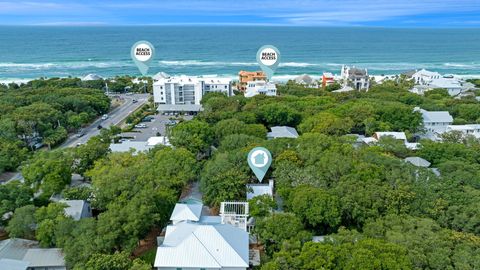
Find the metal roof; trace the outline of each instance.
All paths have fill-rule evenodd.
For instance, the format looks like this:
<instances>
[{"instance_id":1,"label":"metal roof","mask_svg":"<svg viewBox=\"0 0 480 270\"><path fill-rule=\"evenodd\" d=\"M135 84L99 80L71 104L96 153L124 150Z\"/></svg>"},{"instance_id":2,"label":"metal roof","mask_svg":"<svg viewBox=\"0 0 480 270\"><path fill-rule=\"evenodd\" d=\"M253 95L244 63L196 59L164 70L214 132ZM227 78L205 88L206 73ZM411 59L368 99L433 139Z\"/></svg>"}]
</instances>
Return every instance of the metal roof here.
<instances>
[{"instance_id":1,"label":"metal roof","mask_svg":"<svg viewBox=\"0 0 480 270\"><path fill-rule=\"evenodd\" d=\"M118 143L110 144L110 147L109 147L112 152L128 152L132 149L136 150L135 151L134 153L142 152L146 152L151 149L155 147L154 146L148 145L147 142L143 141L132 141L129 140Z\"/></svg>"},{"instance_id":2,"label":"metal roof","mask_svg":"<svg viewBox=\"0 0 480 270\"><path fill-rule=\"evenodd\" d=\"M24 239L12 238L13 239L9 239L1 241L0 242L0 258L4 258L18 260L22 260L26 253L29 248L38 247L38 242Z\"/></svg>"},{"instance_id":3,"label":"metal roof","mask_svg":"<svg viewBox=\"0 0 480 270\"><path fill-rule=\"evenodd\" d=\"M270 131L267 135L268 138L298 138L299 135L298 134L295 128L286 126L275 126L271 128L271 133Z\"/></svg>"},{"instance_id":4,"label":"metal roof","mask_svg":"<svg viewBox=\"0 0 480 270\"><path fill-rule=\"evenodd\" d=\"M6 240L0 241L0 260L4 260L7 259L27 263L28 267L49 267L53 266L60 267L64 267L65 265L64 257L60 249L56 248L38 248L38 242L24 239L11 238ZM17 268L2 268L3 264L0 264L0 270L7 269L12 270ZM14 262L8 261L6 263L15 264ZM20 265L18 262L16 265Z\"/></svg>"},{"instance_id":5,"label":"metal roof","mask_svg":"<svg viewBox=\"0 0 480 270\"><path fill-rule=\"evenodd\" d=\"M410 163L418 167L428 167L432 164L431 163L424 159L419 157L408 157L404 159L405 161Z\"/></svg>"},{"instance_id":6,"label":"metal roof","mask_svg":"<svg viewBox=\"0 0 480 270\"><path fill-rule=\"evenodd\" d=\"M182 111L187 112L195 112L202 111L203 109L201 105L191 104L159 104L157 110L160 111L169 111L178 112Z\"/></svg>"},{"instance_id":7,"label":"metal roof","mask_svg":"<svg viewBox=\"0 0 480 270\"><path fill-rule=\"evenodd\" d=\"M273 193L272 186L268 184L247 184L247 200L249 200L257 196L266 195L268 195L273 196Z\"/></svg>"},{"instance_id":8,"label":"metal roof","mask_svg":"<svg viewBox=\"0 0 480 270\"><path fill-rule=\"evenodd\" d=\"M201 215L203 204L187 204L177 203L175 206L170 218L171 221L199 221Z\"/></svg>"},{"instance_id":9,"label":"metal roof","mask_svg":"<svg viewBox=\"0 0 480 270\"><path fill-rule=\"evenodd\" d=\"M23 261L29 262L29 267L56 267L61 266L59 267L65 266L65 261L61 249L57 248L50 248L46 249L38 248L29 249L25 255Z\"/></svg>"},{"instance_id":10,"label":"metal roof","mask_svg":"<svg viewBox=\"0 0 480 270\"><path fill-rule=\"evenodd\" d=\"M83 209L87 207L88 207L88 203L86 201L82 200L61 200L58 202L66 204L68 206L63 210L65 211L65 215L72 217L73 219L77 221L81 219L82 217Z\"/></svg>"},{"instance_id":11,"label":"metal roof","mask_svg":"<svg viewBox=\"0 0 480 270\"><path fill-rule=\"evenodd\" d=\"M188 223L185 222L175 225L168 226L164 242L162 246L158 247L154 265L156 267L169 267L186 268L190 267L201 268L216 268L231 267L246 268L249 264L249 256L248 252L249 246L248 237L248 233L243 230L227 224L210 224Z\"/></svg>"},{"instance_id":12,"label":"metal roof","mask_svg":"<svg viewBox=\"0 0 480 270\"><path fill-rule=\"evenodd\" d=\"M424 123L425 122L445 123L451 123L453 122L453 118L448 111L428 111L421 109L417 110L422 114Z\"/></svg>"},{"instance_id":13,"label":"metal roof","mask_svg":"<svg viewBox=\"0 0 480 270\"><path fill-rule=\"evenodd\" d=\"M29 264L30 263L18 260L8 259L0 259L0 270L25 270L28 268Z\"/></svg>"},{"instance_id":14,"label":"metal roof","mask_svg":"<svg viewBox=\"0 0 480 270\"><path fill-rule=\"evenodd\" d=\"M396 139L401 140L405 140L406 142L406 136L404 132L375 132L375 136L379 141L381 137L386 136L391 136Z\"/></svg>"}]
</instances>

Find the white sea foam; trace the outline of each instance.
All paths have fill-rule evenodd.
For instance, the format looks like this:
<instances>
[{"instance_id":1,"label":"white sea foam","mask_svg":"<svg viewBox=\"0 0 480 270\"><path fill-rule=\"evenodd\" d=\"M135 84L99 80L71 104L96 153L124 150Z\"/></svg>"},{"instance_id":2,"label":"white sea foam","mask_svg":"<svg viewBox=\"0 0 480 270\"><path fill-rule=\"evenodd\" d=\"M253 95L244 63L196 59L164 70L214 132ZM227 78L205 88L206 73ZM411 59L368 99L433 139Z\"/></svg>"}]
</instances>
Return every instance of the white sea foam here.
<instances>
[{"instance_id":1,"label":"white sea foam","mask_svg":"<svg viewBox=\"0 0 480 270\"><path fill-rule=\"evenodd\" d=\"M67 62L45 63L14 63L8 62L4 63L0 63L0 69L5 69L9 71L19 71L38 70L61 69L72 69L95 68L103 68L122 67L133 66L133 63L114 61L106 62L84 61L76 61L72 62Z\"/></svg>"}]
</instances>

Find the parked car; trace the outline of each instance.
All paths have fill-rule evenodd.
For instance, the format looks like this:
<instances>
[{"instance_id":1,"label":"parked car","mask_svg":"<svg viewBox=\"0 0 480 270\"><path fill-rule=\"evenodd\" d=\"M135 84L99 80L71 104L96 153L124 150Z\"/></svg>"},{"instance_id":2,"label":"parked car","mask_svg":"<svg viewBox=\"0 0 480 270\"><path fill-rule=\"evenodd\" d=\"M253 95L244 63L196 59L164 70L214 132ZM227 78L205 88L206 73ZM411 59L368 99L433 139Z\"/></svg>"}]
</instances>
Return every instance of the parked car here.
<instances>
[{"instance_id":1,"label":"parked car","mask_svg":"<svg viewBox=\"0 0 480 270\"><path fill-rule=\"evenodd\" d=\"M102 125L98 125L97 128L97 129L101 130L99 129L103 129L103 126Z\"/></svg>"},{"instance_id":2,"label":"parked car","mask_svg":"<svg viewBox=\"0 0 480 270\"><path fill-rule=\"evenodd\" d=\"M140 121L145 122L150 122L155 118L151 116L147 116L145 117Z\"/></svg>"},{"instance_id":3,"label":"parked car","mask_svg":"<svg viewBox=\"0 0 480 270\"><path fill-rule=\"evenodd\" d=\"M135 128L147 128L147 125L145 124L139 124L135 125Z\"/></svg>"},{"instance_id":4,"label":"parked car","mask_svg":"<svg viewBox=\"0 0 480 270\"><path fill-rule=\"evenodd\" d=\"M102 120L105 120L109 118L108 114L105 114L102 116Z\"/></svg>"},{"instance_id":5,"label":"parked car","mask_svg":"<svg viewBox=\"0 0 480 270\"><path fill-rule=\"evenodd\" d=\"M80 129L76 135L77 138L79 138L85 135L85 131L82 129Z\"/></svg>"}]
</instances>

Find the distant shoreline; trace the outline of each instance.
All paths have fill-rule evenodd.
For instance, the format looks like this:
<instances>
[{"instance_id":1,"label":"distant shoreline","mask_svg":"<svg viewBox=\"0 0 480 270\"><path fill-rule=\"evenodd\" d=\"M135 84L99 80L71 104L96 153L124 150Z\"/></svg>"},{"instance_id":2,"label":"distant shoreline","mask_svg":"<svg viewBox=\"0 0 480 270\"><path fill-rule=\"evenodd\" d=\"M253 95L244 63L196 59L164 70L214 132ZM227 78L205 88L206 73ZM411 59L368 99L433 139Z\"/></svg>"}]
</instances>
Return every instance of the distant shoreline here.
<instances>
[{"instance_id":1,"label":"distant shoreline","mask_svg":"<svg viewBox=\"0 0 480 270\"><path fill-rule=\"evenodd\" d=\"M321 79L322 75L317 73L313 74L305 73L300 74L293 74L281 75L273 76L272 80L273 82L284 83L297 77L305 74L310 76L315 80ZM12 83L21 84L25 84L31 81L41 79L41 77L36 78L0 78L0 84L7 84ZM455 78L464 80L469 79L480 79L480 74L452 74ZM214 74L194 75L186 74L184 75L193 76L220 77L225 77L230 78L233 80L238 80L238 75L218 75ZM390 77L395 76L400 74L387 74L383 75L371 74L370 77L377 79L383 77ZM44 79L59 78L70 78L67 76L61 76L55 77L43 77ZM119 76L126 76L139 77L139 75L124 74ZM116 77L111 75L110 77L104 77L104 79L113 79ZM83 78L78 76L71 76L71 78ZM169 74L173 76L180 75L182 74ZM150 75L146 75L151 77L155 75L154 73Z\"/></svg>"}]
</instances>

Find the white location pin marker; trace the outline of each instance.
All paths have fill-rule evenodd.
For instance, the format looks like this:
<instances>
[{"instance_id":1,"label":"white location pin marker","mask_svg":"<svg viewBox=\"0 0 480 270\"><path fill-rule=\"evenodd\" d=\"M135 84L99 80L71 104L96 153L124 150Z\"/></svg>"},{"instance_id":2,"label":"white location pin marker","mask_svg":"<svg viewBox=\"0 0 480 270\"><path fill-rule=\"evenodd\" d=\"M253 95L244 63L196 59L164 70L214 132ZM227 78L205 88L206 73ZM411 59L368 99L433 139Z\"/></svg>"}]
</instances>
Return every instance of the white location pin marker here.
<instances>
[{"instance_id":1,"label":"white location pin marker","mask_svg":"<svg viewBox=\"0 0 480 270\"><path fill-rule=\"evenodd\" d=\"M270 80L274 73L280 62L280 54L279 50L275 47L271 45L266 45L264 46L263 46L258 50L256 58L258 63L263 71L266 75L269 80Z\"/></svg>"},{"instance_id":2,"label":"white location pin marker","mask_svg":"<svg viewBox=\"0 0 480 270\"><path fill-rule=\"evenodd\" d=\"M145 76L147 73L149 68L149 64L154 57L155 53L155 49L154 47L150 42L146 41L139 41L132 46L131 51L131 55L132 59L135 63L139 69L141 73Z\"/></svg>"}]
</instances>

